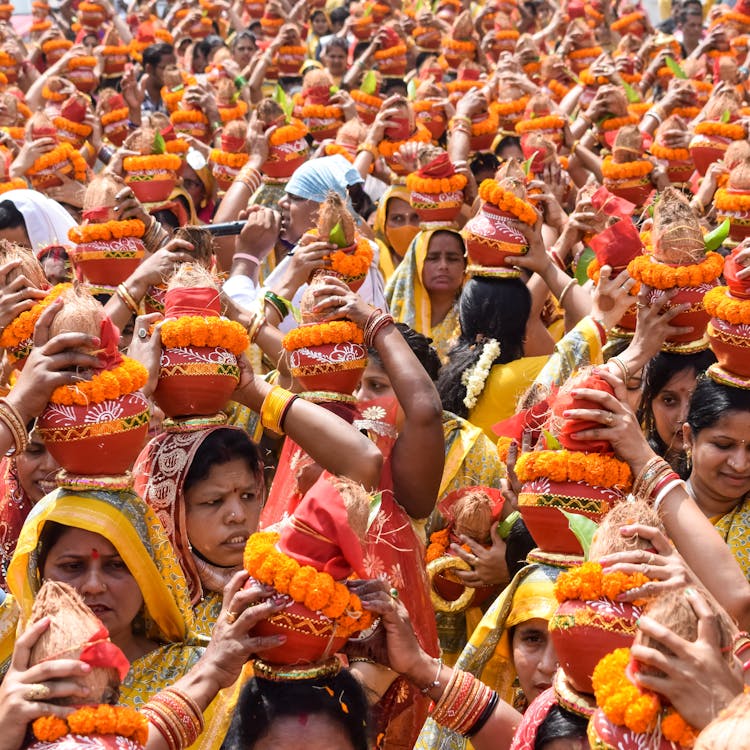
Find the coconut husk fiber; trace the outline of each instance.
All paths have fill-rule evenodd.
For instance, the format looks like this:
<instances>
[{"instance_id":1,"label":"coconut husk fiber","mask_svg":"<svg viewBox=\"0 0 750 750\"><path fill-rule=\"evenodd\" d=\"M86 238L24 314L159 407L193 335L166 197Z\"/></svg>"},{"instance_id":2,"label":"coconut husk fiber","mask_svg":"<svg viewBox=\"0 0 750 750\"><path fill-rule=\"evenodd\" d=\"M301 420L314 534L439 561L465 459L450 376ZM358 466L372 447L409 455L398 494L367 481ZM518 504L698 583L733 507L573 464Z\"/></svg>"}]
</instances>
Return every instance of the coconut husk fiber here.
<instances>
[{"instance_id":1,"label":"coconut husk fiber","mask_svg":"<svg viewBox=\"0 0 750 750\"><path fill-rule=\"evenodd\" d=\"M735 190L741 190L746 191L750 190L750 158L746 158L733 166L728 177L728 187ZM742 141L748 148L750 151L750 145L746 141Z\"/></svg>"},{"instance_id":2,"label":"coconut husk fiber","mask_svg":"<svg viewBox=\"0 0 750 750\"><path fill-rule=\"evenodd\" d=\"M177 228L174 234L174 238L183 240L189 243L194 247L191 253L197 263L205 269L209 269L212 264L214 253L214 239L210 232L196 227L186 226Z\"/></svg>"},{"instance_id":3,"label":"coconut husk fiber","mask_svg":"<svg viewBox=\"0 0 750 750\"><path fill-rule=\"evenodd\" d=\"M32 141L47 137L51 137L57 140L57 131L51 120L46 115L41 112L35 112L25 125L25 137L27 141Z\"/></svg>"},{"instance_id":4,"label":"coconut husk fiber","mask_svg":"<svg viewBox=\"0 0 750 750\"><path fill-rule=\"evenodd\" d=\"M367 126L357 117L344 123L338 130L335 141L337 144L356 149L359 145L365 141L368 130Z\"/></svg>"},{"instance_id":5,"label":"coconut husk fiber","mask_svg":"<svg viewBox=\"0 0 750 750\"><path fill-rule=\"evenodd\" d=\"M654 249L653 255L658 260L669 264L684 265L699 263L705 255L705 246L699 222L692 210L686 197L674 187L668 187L663 192L655 207L652 232Z\"/></svg>"},{"instance_id":6,"label":"coconut husk fiber","mask_svg":"<svg viewBox=\"0 0 750 750\"><path fill-rule=\"evenodd\" d=\"M303 78L303 89L322 87L329 88L334 84L330 75L326 70L314 68L306 72Z\"/></svg>"},{"instance_id":7,"label":"coconut husk fiber","mask_svg":"<svg viewBox=\"0 0 750 750\"><path fill-rule=\"evenodd\" d=\"M652 542L645 538L637 536L630 536L626 537L621 534L621 527L636 524L654 527L664 531L658 514L652 507L642 500L635 500L631 502L624 502L614 506L602 520L594 536L589 552L589 559L595 561L606 555L621 552L637 550L652 549Z\"/></svg>"},{"instance_id":8,"label":"coconut husk fiber","mask_svg":"<svg viewBox=\"0 0 750 750\"><path fill-rule=\"evenodd\" d=\"M516 197L523 200L526 200L526 185L525 180L520 180L515 177L508 176L497 180L502 188L512 193Z\"/></svg>"},{"instance_id":9,"label":"coconut husk fiber","mask_svg":"<svg viewBox=\"0 0 750 750\"><path fill-rule=\"evenodd\" d=\"M465 493L456 501L451 510L453 518L453 529L456 535L463 535L472 539L481 544L489 544L491 538L490 531L494 518L493 512L494 508L493 503L488 494L480 489L476 489Z\"/></svg>"},{"instance_id":10,"label":"coconut husk fiber","mask_svg":"<svg viewBox=\"0 0 750 750\"><path fill-rule=\"evenodd\" d=\"M417 164L420 169L426 166L435 159L445 153L443 149L437 146L427 144L418 148L417 155Z\"/></svg>"},{"instance_id":11,"label":"coconut husk fiber","mask_svg":"<svg viewBox=\"0 0 750 750\"><path fill-rule=\"evenodd\" d=\"M176 289L201 288L215 288L218 292L219 286L216 280L207 269L202 266L197 264L184 263L178 266L178 267L170 278L167 285L167 292Z\"/></svg>"},{"instance_id":12,"label":"coconut husk fiber","mask_svg":"<svg viewBox=\"0 0 750 750\"><path fill-rule=\"evenodd\" d=\"M317 226L318 236L325 239L329 237L336 224L340 224L346 241L345 247L354 243L356 232L354 220L340 195L331 190L319 208Z\"/></svg>"},{"instance_id":13,"label":"coconut husk fiber","mask_svg":"<svg viewBox=\"0 0 750 750\"><path fill-rule=\"evenodd\" d=\"M702 113L705 120L717 122L720 122L725 112L729 112L729 120L732 121L737 117L740 106L740 102L738 96L733 89L725 89L711 96L704 106Z\"/></svg>"},{"instance_id":14,"label":"coconut husk fiber","mask_svg":"<svg viewBox=\"0 0 750 750\"><path fill-rule=\"evenodd\" d=\"M524 172L523 167L517 159L511 158L504 162L496 171L494 177L495 180L502 182L507 179L515 181L525 182L526 176Z\"/></svg>"},{"instance_id":15,"label":"coconut husk fiber","mask_svg":"<svg viewBox=\"0 0 750 750\"><path fill-rule=\"evenodd\" d=\"M168 66L163 73L164 86L169 90L173 90L183 85L183 79L180 70L175 66Z\"/></svg>"},{"instance_id":16,"label":"coconut husk fiber","mask_svg":"<svg viewBox=\"0 0 750 750\"><path fill-rule=\"evenodd\" d=\"M129 135L125 140L123 144L123 148L129 150L134 151L140 155L149 155L153 154L153 150L156 132L153 128L142 127Z\"/></svg>"},{"instance_id":17,"label":"coconut husk fiber","mask_svg":"<svg viewBox=\"0 0 750 750\"><path fill-rule=\"evenodd\" d=\"M343 477L335 477L332 481L335 487L340 494L347 512L348 524L357 537L362 541L366 539L370 507L370 496L361 485Z\"/></svg>"},{"instance_id":18,"label":"coconut husk fiber","mask_svg":"<svg viewBox=\"0 0 750 750\"><path fill-rule=\"evenodd\" d=\"M216 95L217 103L221 106L228 107L232 106L236 92L236 86L233 80L224 78L219 80L216 86Z\"/></svg>"},{"instance_id":19,"label":"coconut husk fiber","mask_svg":"<svg viewBox=\"0 0 750 750\"><path fill-rule=\"evenodd\" d=\"M93 178L87 187L84 195L83 206L84 211L105 207L112 210L116 203L115 197L126 185L123 179L119 176L107 173L98 175ZM115 218L114 211L106 220L110 220Z\"/></svg>"},{"instance_id":20,"label":"coconut husk fiber","mask_svg":"<svg viewBox=\"0 0 750 750\"><path fill-rule=\"evenodd\" d=\"M750 160L750 143L745 139L734 141L728 146L723 159L724 164L730 171L742 162ZM731 183L731 174L729 180Z\"/></svg>"},{"instance_id":21,"label":"coconut husk fiber","mask_svg":"<svg viewBox=\"0 0 750 750\"><path fill-rule=\"evenodd\" d=\"M668 145L664 141L664 134L670 131L678 130L683 131L687 131L687 121L679 115L669 115L657 129L655 133L654 140L657 144L664 146Z\"/></svg>"},{"instance_id":22,"label":"coconut husk fiber","mask_svg":"<svg viewBox=\"0 0 750 750\"><path fill-rule=\"evenodd\" d=\"M247 123L243 120L233 120L225 124L222 131L222 144L224 138L231 139L235 139L236 143L241 144L240 148L235 153L247 153L248 149L246 139Z\"/></svg>"},{"instance_id":23,"label":"coconut husk fiber","mask_svg":"<svg viewBox=\"0 0 750 750\"><path fill-rule=\"evenodd\" d=\"M6 277L6 285L21 276L25 277L31 287L44 290L49 287L49 283L39 262L32 252L28 249L8 241L0 239L0 266L17 260L20 266L9 271Z\"/></svg>"},{"instance_id":24,"label":"coconut husk fiber","mask_svg":"<svg viewBox=\"0 0 750 750\"><path fill-rule=\"evenodd\" d=\"M55 316L50 326L50 338L63 333L76 332L98 337L101 333L101 324L106 315L103 306L87 291L80 284L76 284L71 288L65 291L60 298L63 302L63 306Z\"/></svg>"},{"instance_id":25,"label":"coconut husk fiber","mask_svg":"<svg viewBox=\"0 0 750 750\"><path fill-rule=\"evenodd\" d=\"M612 151L613 160L615 163L622 164L641 160L643 156L643 145L642 136L639 129L636 125L626 125L619 129L617 133L613 144Z\"/></svg>"},{"instance_id":26,"label":"coconut husk fiber","mask_svg":"<svg viewBox=\"0 0 750 750\"><path fill-rule=\"evenodd\" d=\"M86 605L78 592L63 582L45 581L35 598L28 627L45 617L50 617L50 625L41 635L30 652L30 667L53 658L77 659L91 638L102 630L103 626L101 622ZM120 680L117 670L113 668L93 667L90 672L78 678L78 682L89 688L90 692L85 702L91 704L116 704L118 700ZM80 704L82 699L78 696L69 698L47 699L47 702L62 705Z\"/></svg>"},{"instance_id":27,"label":"coconut husk fiber","mask_svg":"<svg viewBox=\"0 0 750 750\"><path fill-rule=\"evenodd\" d=\"M451 31L451 35L454 40L470 40L473 34L474 26L470 11L468 9L463 11L456 17Z\"/></svg>"},{"instance_id":28,"label":"coconut husk fiber","mask_svg":"<svg viewBox=\"0 0 750 750\"><path fill-rule=\"evenodd\" d=\"M285 117L284 111L279 103L269 98L265 98L258 104L257 113L257 119L263 124L264 128L270 127Z\"/></svg>"},{"instance_id":29,"label":"coconut husk fiber","mask_svg":"<svg viewBox=\"0 0 750 750\"><path fill-rule=\"evenodd\" d=\"M693 746L694 750L750 750L750 694L740 694L708 725L701 732Z\"/></svg>"},{"instance_id":30,"label":"coconut husk fiber","mask_svg":"<svg viewBox=\"0 0 750 750\"><path fill-rule=\"evenodd\" d=\"M543 93L539 93L532 96L526 106L524 113L525 119L550 115L554 110L554 106L549 96Z\"/></svg>"}]
</instances>

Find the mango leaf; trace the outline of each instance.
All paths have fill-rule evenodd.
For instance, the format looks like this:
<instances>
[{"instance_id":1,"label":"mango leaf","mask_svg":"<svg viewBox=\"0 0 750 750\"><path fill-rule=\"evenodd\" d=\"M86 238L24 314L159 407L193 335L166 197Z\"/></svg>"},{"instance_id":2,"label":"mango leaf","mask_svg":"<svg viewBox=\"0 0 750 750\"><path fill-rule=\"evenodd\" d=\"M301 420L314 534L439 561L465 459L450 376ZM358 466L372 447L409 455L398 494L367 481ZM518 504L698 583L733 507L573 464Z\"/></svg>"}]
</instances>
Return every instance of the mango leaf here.
<instances>
[{"instance_id":1,"label":"mango leaf","mask_svg":"<svg viewBox=\"0 0 750 750\"><path fill-rule=\"evenodd\" d=\"M535 151L529 158L522 163L522 167L525 175L528 177L531 169L531 166L539 151Z\"/></svg>"},{"instance_id":2,"label":"mango leaf","mask_svg":"<svg viewBox=\"0 0 750 750\"><path fill-rule=\"evenodd\" d=\"M407 85L407 96L409 100L413 101L416 97L417 86L416 81L412 78Z\"/></svg>"},{"instance_id":3,"label":"mango leaf","mask_svg":"<svg viewBox=\"0 0 750 750\"><path fill-rule=\"evenodd\" d=\"M152 147L154 154L164 154L166 151L166 146L165 141L162 135L159 131L156 130Z\"/></svg>"},{"instance_id":4,"label":"mango leaf","mask_svg":"<svg viewBox=\"0 0 750 750\"><path fill-rule=\"evenodd\" d=\"M373 10L373 4L368 4L365 9L363 15L364 17L368 17L372 14Z\"/></svg>"},{"instance_id":5,"label":"mango leaf","mask_svg":"<svg viewBox=\"0 0 750 750\"><path fill-rule=\"evenodd\" d=\"M551 433L546 430L541 430L544 437L546 450L561 450L562 446L558 440Z\"/></svg>"},{"instance_id":6,"label":"mango leaf","mask_svg":"<svg viewBox=\"0 0 750 750\"><path fill-rule=\"evenodd\" d=\"M343 228L340 222L337 222L331 230L329 236L329 241L334 244L341 248L347 245L346 239Z\"/></svg>"},{"instance_id":7,"label":"mango leaf","mask_svg":"<svg viewBox=\"0 0 750 750\"><path fill-rule=\"evenodd\" d=\"M581 85L581 79L570 69L566 67L565 72L577 85Z\"/></svg>"},{"instance_id":8,"label":"mango leaf","mask_svg":"<svg viewBox=\"0 0 750 750\"><path fill-rule=\"evenodd\" d=\"M591 248L586 246L580 255L575 270L575 277L579 284L580 285L585 284L588 280L587 270L590 264L595 258L595 254Z\"/></svg>"},{"instance_id":9,"label":"mango leaf","mask_svg":"<svg viewBox=\"0 0 750 750\"><path fill-rule=\"evenodd\" d=\"M369 509L367 525L367 530L369 530L376 519L380 510L382 502L382 491L371 496L371 499L369 505Z\"/></svg>"},{"instance_id":10,"label":"mango leaf","mask_svg":"<svg viewBox=\"0 0 750 750\"><path fill-rule=\"evenodd\" d=\"M672 72L676 78L681 79L686 79L689 77L687 75L678 63L672 58L672 57L668 56L664 59L667 66Z\"/></svg>"},{"instance_id":11,"label":"mango leaf","mask_svg":"<svg viewBox=\"0 0 750 750\"><path fill-rule=\"evenodd\" d=\"M415 15L419 14L423 7L423 1L425 0L418 0L415 10Z\"/></svg>"},{"instance_id":12,"label":"mango leaf","mask_svg":"<svg viewBox=\"0 0 750 750\"><path fill-rule=\"evenodd\" d=\"M287 96L283 88L277 83L273 95L273 99L280 105L286 116L287 120L290 118L294 107L293 103Z\"/></svg>"},{"instance_id":13,"label":"mango leaf","mask_svg":"<svg viewBox=\"0 0 750 750\"><path fill-rule=\"evenodd\" d=\"M339 87L334 85L333 85L329 87L329 92L332 96L333 95L339 92Z\"/></svg>"},{"instance_id":14,"label":"mango leaf","mask_svg":"<svg viewBox=\"0 0 750 750\"><path fill-rule=\"evenodd\" d=\"M730 227L730 223L729 219L725 219L719 226L704 236L704 242L706 251L715 251L722 246L729 233Z\"/></svg>"},{"instance_id":15,"label":"mango leaf","mask_svg":"<svg viewBox=\"0 0 750 750\"><path fill-rule=\"evenodd\" d=\"M720 119L721 123L728 123L730 119L730 111L726 108L722 113L721 117Z\"/></svg>"},{"instance_id":16,"label":"mango leaf","mask_svg":"<svg viewBox=\"0 0 750 750\"><path fill-rule=\"evenodd\" d=\"M641 97L637 92L631 85L624 81L623 80L622 85L625 91L627 99L629 103L637 103L641 101Z\"/></svg>"},{"instance_id":17,"label":"mango leaf","mask_svg":"<svg viewBox=\"0 0 750 750\"><path fill-rule=\"evenodd\" d=\"M584 559L588 560L589 553L592 541L595 533L598 528L598 524L587 517L576 513L571 513L561 510L563 514L568 520L569 528L581 545L584 553Z\"/></svg>"},{"instance_id":18,"label":"mango leaf","mask_svg":"<svg viewBox=\"0 0 750 750\"><path fill-rule=\"evenodd\" d=\"M377 74L372 70L368 70L364 76L359 90L368 95L374 95L377 89Z\"/></svg>"}]
</instances>

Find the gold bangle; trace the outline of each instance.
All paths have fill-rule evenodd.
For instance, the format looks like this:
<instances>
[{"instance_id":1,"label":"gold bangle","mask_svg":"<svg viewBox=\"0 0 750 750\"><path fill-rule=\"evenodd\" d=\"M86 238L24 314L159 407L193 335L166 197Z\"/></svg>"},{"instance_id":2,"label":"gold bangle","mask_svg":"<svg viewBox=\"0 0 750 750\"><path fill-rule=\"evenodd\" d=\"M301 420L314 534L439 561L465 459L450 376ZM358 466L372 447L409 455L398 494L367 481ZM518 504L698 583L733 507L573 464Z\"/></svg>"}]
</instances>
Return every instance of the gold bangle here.
<instances>
[{"instance_id":1,"label":"gold bangle","mask_svg":"<svg viewBox=\"0 0 750 750\"><path fill-rule=\"evenodd\" d=\"M138 316L138 306L135 300L126 287L124 283L120 283L117 288L117 295L130 311L133 315Z\"/></svg>"},{"instance_id":2,"label":"gold bangle","mask_svg":"<svg viewBox=\"0 0 750 750\"><path fill-rule=\"evenodd\" d=\"M28 435L26 426L16 408L3 397L0 401L0 419L8 428L12 435L15 447L14 454L17 455L25 451L28 444Z\"/></svg>"},{"instance_id":3,"label":"gold bangle","mask_svg":"<svg viewBox=\"0 0 750 750\"><path fill-rule=\"evenodd\" d=\"M558 299L560 307L564 307L564 300L569 291L573 286L573 285L577 283L575 279L571 279L562 291Z\"/></svg>"},{"instance_id":4,"label":"gold bangle","mask_svg":"<svg viewBox=\"0 0 750 750\"><path fill-rule=\"evenodd\" d=\"M363 143L358 147L357 151L358 155L361 152L366 152L370 154L375 161L379 157L379 153L377 149L373 144L367 143Z\"/></svg>"},{"instance_id":5,"label":"gold bangle","mask_svg":"<svg viewBox=\"0 0 750 750\"><path fill-rule=\"evenodd\" d=\"M261 328L266 322L266 316L262 313L256 313L250 326L248 329L248 335L250 343L253 344L256 340Z\"/></svg>"},{"instance_id":6,"label":"gold bangle","mask_svg":"<svg viewBox=\"0 0 750 750\"><path fill-rule=\"evenodd\" d=\"M289 391L279 386L273 386L264 399L260 412L261 422L263 427L277 434L284 434L283 427L283 422L290 405L298 397Z\"/></svg>"}]
</instances>

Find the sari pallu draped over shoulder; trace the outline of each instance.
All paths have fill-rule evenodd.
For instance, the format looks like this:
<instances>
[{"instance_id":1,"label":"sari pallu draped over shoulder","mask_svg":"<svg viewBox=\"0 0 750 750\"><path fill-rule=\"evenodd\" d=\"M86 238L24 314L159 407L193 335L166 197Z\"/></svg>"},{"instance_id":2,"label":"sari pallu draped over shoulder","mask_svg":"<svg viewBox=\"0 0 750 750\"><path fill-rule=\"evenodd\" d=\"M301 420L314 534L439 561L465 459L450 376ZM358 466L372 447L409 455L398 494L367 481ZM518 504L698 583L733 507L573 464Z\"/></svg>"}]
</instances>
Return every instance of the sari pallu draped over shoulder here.
<instances>
[{"instance_id":1,"label":"sari pallu draped over shoulder","mask_svg":"<svg viewBox=\"0 0 750 750\"><path fill-rule=\"evenodd\" d=\"M31 499L23 489L19 480L15 456L6 456L0 464L0 588L7 590L6 573L14 552L23 524L31 509L33 504Z\"/></svg>"},{"instance_id":2,"label":"sari pallu draped over shoulder","mask_svg":"<svg viewBox=\"0 0 750 750\"><path fill-rule=\"evenodd\" d=\"M380 247L379 263L381 272L387 283L395 271L396 267L394 263L389 242L386 235L386 225L388 205L391 199L397 198L409 203L411 193L405 186L395 185L388 188L378 202L373 228L375 240Z\"/></svg>"}]
</instances>

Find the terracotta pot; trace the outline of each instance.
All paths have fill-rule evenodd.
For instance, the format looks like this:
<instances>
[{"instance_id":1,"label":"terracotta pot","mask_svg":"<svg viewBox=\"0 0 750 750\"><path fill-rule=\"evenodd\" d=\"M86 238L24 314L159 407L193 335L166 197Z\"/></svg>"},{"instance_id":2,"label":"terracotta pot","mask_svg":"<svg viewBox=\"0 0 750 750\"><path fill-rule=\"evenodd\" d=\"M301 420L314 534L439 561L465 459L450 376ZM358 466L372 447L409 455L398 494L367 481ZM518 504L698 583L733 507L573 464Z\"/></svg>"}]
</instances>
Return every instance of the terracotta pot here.
<instances>
[{"instance_id":1,"label":"terracotta pot","mask_svg":"<svg viewBox=\"0 0 750 750\"><path fill-rule=\"evenodd\" d=\"M351 395L358 384L367 362L367 352L363 345L346 342L338 344L326 344L301 348L291 352L290 357L291 373L307 391L328 391Z\"/></svg>"},{"instance_id":2,"label":"terracotta pot","mask_svg":"<svg viewBox=\"0 0 750 750\"><path fill-rule=\"evenodd\" d=\"M128 173L125 174L125 182L131 189L140 202L145 203L162 203L168 199L176 183L176 178L173 172L168 177L166 172L156 175L157 179L146 180L140 179L135 179Z\"/></svg>"},{"instance_id":3,"label":"terracotta pot","mask_svg":"<svg viewBox=\"0 0 750 750\"><path fill-rule=\"evenodd\" d=\"M686 161L668 161L667 174L672 185L680 185L688 183L695 169L695 165L691 159Z\"/></svg>"},{"instance_id":4,"label":"terracotta pot","mask_svg":"<svg viewBox=\"0 0 750 750\"><path fill-rule=\"evenodd\" d=\"M731 324L718 318L711 318L707 331L712 349L717 358L719 366L729 372L744 378L750 378L750 326Z\"/></svg>"},{"instance_id":5,"label":"terracotta pot","mask_svg":"<svg viewBox=\"0 0 750 750\"><path fill-rule=\"evenodd\" d=\"M463 593L465 589L464 585L455 581L448 577L446 573L442 572L436 575L433 580L433 586L443 599L451 602L457 600ZM480 606L488 599L497 595L498 591L498 586L482 586L474 589L474 595L468 604L466 608Z\"/></svg>"},{"instance_id":6,"label":"terracotta pot","mask_svg":"<svg viewBox=\"0 0 750 750\"><path fill-rule=\"evenodd\" d=\"M446 223L453 222L460 212L463 204L463 191L459 190L447 193L421 193L412 191L410 197L411 206L418 212L421 223L431 223L435 222Z\"/></svg>"},{"instance_id":7,"label":"terracotta pot","mask_svg":"<svg viewBox=\"0 0 750 750\"><path fill-rule=\"evenodd\" d=\"M50 454L68 473L84 475L120 475L130 470L147 439L149 419L149 403L139 392L87 406L49 404L39 418L37 428Z\"/></svg>"},{"instance_id":8,"label":"terracotta pot","mask_svg":"<svg viewBox=\"0 0 750 750\"><path fill-rule=\"evenodd\" d=\"M472 135L470 138L470 150L474 152L481 152L490 150L496 136L495 131L478 135Z\"/></svg>"},{"instance_id":9,"label":"terracotta pot","mask_svg":"<svg viewBox=\"0 0 750 750\"><path fill-rule=\"evenodd\" d=\"M103 56L104 65L103 74L106 77L117 77L122 75L129 60L128 54L108 54Z\"/></svg>"},{"instance_id":10,"label":"terracotta pot","mask_svg":"<svg viewBox=\"0 0 750 750\"><path fill-rule=\"evenodd\" d=\"M717 222L720 223L727 219L730 221L730 230L729 235L730 239L738 243L741 242L750 235L750 212L746 211L728 211L717 209ZM750 191L742 190L735 190L727 188L725 192L730 195L748 195Z\"/></svg>"},{"instance_id":11,"label":"terracotta pot","mask_svg":"<svg viewBox=\"0 0 750 750\"><path fill-rule=\"evenodd\" d=\"M635 621L641 615L641 609L628 603L620 603L601 598L594 601L568 600L559 605L549 624L549 630L559 662L573 688L580 692L594 694L591 679L594 669L602 658L617 648L628 648L632 645L636 631Z\"/></svg>"},{"instance_id":12,"label":"terracotta pot","mask_svg":"<svg viewBox=\"0 0 750 750\"><path fill-rule=\"evenodd\" d=\"M280 75L285 76L298 76L299 74L300 68L304 60L304 55L288 54L279 54L277 57L277 62Z\"/></svg>"},{"instance_id":13,"label":"terracotta pot","mask_svg":"<svg viewBox=\"0 0 750 750\"><path fill-rule=\"evenodd\" d=\"M635 330L637 318L637 308L635 302L625 313L617 324L619 328L629 332L634 332ZM613 278L618 274L613 273L611 278Z\"/></svg>"},{"instance_id":14,"label":"terracotta pot","mask_svg":"<svg viewBox=\"0 0 750 750\"><path fill-rule=\"evenodd\" d=\"M382 75L392 77L400 77L405 75L407 67L406 55L399 55L392 58L377 60L377 67Z\"/></svg>"},{"instance_id":15,"label":"terracotta pot","mask_svg":"<svg viewBox=\"0 0 750 750\"><path fill-rule=\"evenodd\" d=\"M310 133L315 142L319 143L325 140L335 138L339 128L342 124L341 120L334 118L318 118L310 117L303 119Z\"/></svg>"},{"instance_id":16,"label":"terracotta pot","mask_svg":"<svg viewBox=\"0 0 750 750\"><path fill-rule=\"evenodd\" d=\"M136 270L145 252L145 248L141 240L137 238L128 237L109 241L97 241L80 244L69 249L69 254L72 262L81 272L88 282L97 285L116 286L125 281Z\"/></svg>"},{"instance_id":17,"label":"terracotta pot","mask_svg":"<svg viewBox=\"0 0 750 750\"><path fill-rule=\"evenodd\" d=\"M647 177L628 179L604 179L604 185L609 191L615 195L631 202L640 208L644 205L654 188L648 176Z\"/></svg>"},{"instance_id":18,"label":"terracotta pot","mask_svg":"<svg viewBox=\"0 0 750 750\"><path fill-rule=\"evenodd\" d=\"M265 8L265 2L247 2L244 7L244 9L250 19L254 20L258 20L263 17L264 12Z\"/></svg>"},{"instance_id":19,"label":"terracotta pot","mask_svg":"<svg viewBox=\"0 0 750 750\"><path fill-rule=\"evenodd\" d=\"M86 11L81 11L78 19L81 25L87 29L96 30L107 20L104 11L88 10Z\"/></svg>"},{"instance_id":20,"label":"terracotta pot","mask_svg":"<svg viewBox=\"0 0 750 750\"><path fill-rule=\"evenodd\" d=\"M518 229L516 217L489 204L485 204L480 210L464 227L464 235L466 239L468 254L472 264L488 267L512 267L512 256L525 255L528 250L525 237Z\"/></svg>"},{"instance_id":21,"label":"terracotta pot","mask_svg":"<svg viewBox=\"0 0 750 750\"><path fill-rule=\"evenodd\" d=\"M638 734L624 727L616 726L609 721L601 709L597 709L591 719L588 728L588 736L590 747L594 750L643 750L647 748L651 750L681 750L681 746L656 735L650 735Z\"/></svg>"},{"instance_id":22,"label":"terracotta pot","mask_svg":"<svg viewBox=\"0 0 750 750\"><path fill-rule=\"evenodd\" d=\"M122 120L109 123L103 126L103 134L111 143L117 147L120 147L129 134L130 130L129 129L127 117Z\"/></svg>"},{"instance_id":23,"label":"terracotta pot","mask_svg":"<svg viewBox=\"0 0 750 750\"><path fill-rule=\"evenodd\" d=\"M228 351L217 348L187 346L189 347L162 350L160 375L153 399L168 417L207 416L218 413L229 401L239 381L239 369L236 357Z\"/></svg>"},{"instance_id":24,"label":"terracotta pot","mask_svg":"<svg viewBox=\"0 0 750 750\"><path fill-rule=\"evenodd\" d=\"M92 93L97 87L99 82L94 70L89 68L78 68L67 72L66 76L76 87L80 91L84 93Z\"/></svg>"},{"instance_id":25,"label":"terracotta pot","mask_svg":"<svg viewBox=\"0 0 750 750\"><path fill-rule=\"evenodd\" d=\"M352 34L360 41L369 41L375 32L375 24L372 15L355 19L354 19L350 28Z\"/></svg>"},{"instance_id":26,"label":"terracotta pot","mask_svg":"<svg viewBox=\"0 0 750 750\"><path fill-rule=\"evenodd\" d=\"M414 37L414 40L418 48L422 51L434 52L440 50L441 44L441 34L439 30L434 28L429 28L428 30Z\"/></svg>"},{"instance_id":27,"label":"terracotta pot","mask_svg":"<svg viewBox=\"0 0 750 750\"><path fill-rule=\"evenodd\" d=\"M129 738L112 734L103 735L97 734L84 736L80 735L68 734L53 742L46 742L38 741L28 746L28 750L74 750L78 749L99 750L143 750L143 746Z\"/></svg>"},{"instance_id":28,"label":"terracotta pot","mask_svg":"<svg viewBox=\"0 0 750 750\"><path fill-rule=\"evenodd\" d=\"M438 105L429 110L417 113L415 118L419 121L429 130L434 140L438 140L442 137L446 130L447 125L442 106Z\"/></svg>"},{"instance_id":29,"label":"terracotta pot","mask_svg":"<svg viewBox=\"0 0 750 750\"><path fill-rule=\"evenodd\" d=\"M146 314L150 314L155 312L164 313L165 304L166 286L161 285L159 286L150 286L146 293L144 300L144 306Z\"/></svg>"},{"instance_id":30,"label":"terracotta pot","mask_svg":"<svg viewBox=\"0 0 750 750\"><path fill-rule=\"evenodd\" d=\"M263 661L275 665L301 665L318 663L332 656L343 647L348 638L336 636L336 625L328 618L311 610L299 603L293 602L283 610L258 624L249 632L255 637L283 635L287 638L283 645L263 652Z\"/></svg>"},{"instance_id":31,"label":"terracotta pot","mask_svg":"<svg viewBox=\"0 0 750 750\"><path fill-rule=\"evenodd\" d=\"M703 298L708 291L718 285L718 281L704 283L697 287L680 287L675 296L666 304L665 311L676 305L685 304L690 304L690 308L672 319L671 324L679 327L688 326L693 327L690 333L669 336L666 340L666 344L679 345L699 341L705 332L710 318L703 305ZM661 294L659 290L653 289L649 295L648 303L652 305Z\"/></svg>"},{"instance_id":32,"label":"terracotta pot","mask_svg":"<svg viewBox=\"0 0 750 750\"><path fill-rule=\"evenodd\" d=\"M372 17L375 23L380 24L387 16L391 14L391 9L389 5L377 2L372 5Z\"/></svg>"},{"instance_id":33,"label":"terracotta pot","mask_svg":"<svg viewBox=\"0 0 750 750\"><path fill-rule=\"evenodd\" d=\"M561 511L582 515L599 522L609 509L624 499L624 495L616 490L593 487L582 483L568 482L554 482L546 478L539 478L523 485L519 498L519 509L530 534L539 547L546 552L579 555L583 553L580 543L569 528L568 520Z\"/></svg>"},{"instance_id":34,"label":"terracotta pot","mask_svg":"<svg viewBox=\"0 0 750 750\"><path fill-rule=\"evenodd\" d=\"M303 138L298 140L278 145L271 146L268 158L262 167L263 173L274 179L289 179L295 170L308 159L308 142Z\"/></svg>"},{"instance_id":35,"label":"terracotta pot","mask_svg":"<svg viewBox=\"0 0 750 750\"><path fill-rule=\"evenodd\" d=\"M212 173L220 190L226 190L230 187L238 173L239 175L240 168L233 167L228 165L220 164L212 164Z\"/></svg>"},{"instance_id":36,"label":"terracotta pot","mask_svg":"<svg viewBox=\"0 0 750 750\"><path fill-rule=\"evenodd\" d=\"M722 160L729 144L731 144L733 140L717 135L695 135L690 143L689 148L695 167L701 176L705 176L708 167L713 163Z\"/></svg>"}]
</instances>

